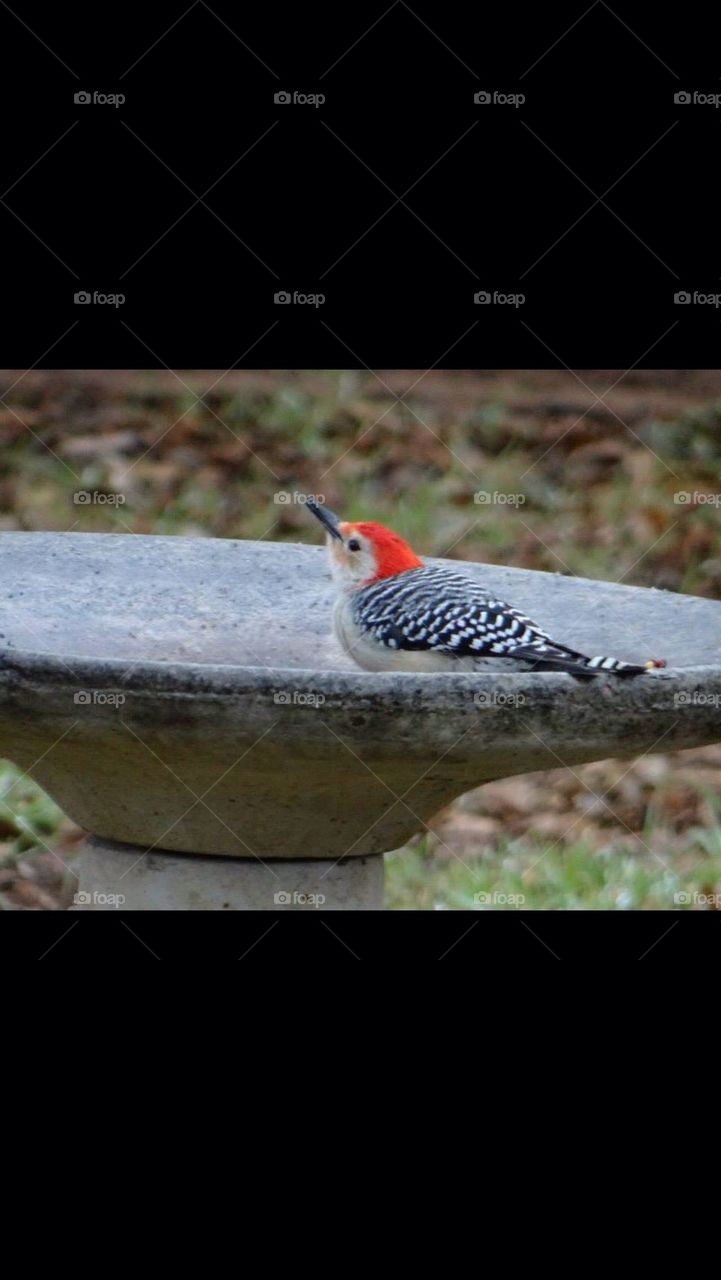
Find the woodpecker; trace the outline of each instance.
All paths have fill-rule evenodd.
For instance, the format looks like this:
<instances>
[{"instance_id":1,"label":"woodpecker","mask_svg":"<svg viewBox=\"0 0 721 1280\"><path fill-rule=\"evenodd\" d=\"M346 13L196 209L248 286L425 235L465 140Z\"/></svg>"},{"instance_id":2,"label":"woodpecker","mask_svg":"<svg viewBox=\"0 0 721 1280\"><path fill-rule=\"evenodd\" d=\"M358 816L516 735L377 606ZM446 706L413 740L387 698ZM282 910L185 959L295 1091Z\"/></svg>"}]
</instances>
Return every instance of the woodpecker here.
<instances>
[{"instance_id":1,"label":"woodpecker","mask_svg":"<svg viewBox=\"0 0 721 1280\"><path fill-rule=\"evenodd\" d=\"M404 539L378 522L345 522L312 499L306 503L326 531L333 580L339 592L334 612L334 631L345 651L364 670L442 671L511 669L567 672L580 678L608 674L630 678L667 665L665 660L651 660L640 666L604 656L588 657L554 640L525 614L501 601L464 574L425 565Z\"/></svg>"}]
</instances>

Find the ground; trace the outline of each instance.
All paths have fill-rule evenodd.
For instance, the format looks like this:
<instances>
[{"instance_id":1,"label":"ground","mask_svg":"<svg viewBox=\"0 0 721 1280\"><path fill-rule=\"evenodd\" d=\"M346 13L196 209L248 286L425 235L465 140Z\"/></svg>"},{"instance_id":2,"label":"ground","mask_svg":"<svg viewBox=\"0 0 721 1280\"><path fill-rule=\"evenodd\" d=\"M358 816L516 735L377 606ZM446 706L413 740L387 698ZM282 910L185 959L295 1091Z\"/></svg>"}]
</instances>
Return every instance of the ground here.
<instances>
[{"instance_id":1,"label":"ground","mask_svg":"<svg viewBox=\"0 0 721 1280\"><path fill-rule=\"evenodd\" d=\"M396 528L424 554L509 564L718 597L721 587L718 529L721 450L721 373L714 371L411 371L227 372L33 372L0 373L0 528L180 534L318 541L318 534L293 493L314 493L350 519L376 518ZM714 909L721 905L721 828L717 795L721 746L630 761L609 761L496 782L469 794L435 819L430 829L388 859L388 906L399 909L640 908ZM81 835L41 791L10 764L0 765L0 905L7 909L64 909L71 899L73 851Z\"/></svg>"}]
</instances>

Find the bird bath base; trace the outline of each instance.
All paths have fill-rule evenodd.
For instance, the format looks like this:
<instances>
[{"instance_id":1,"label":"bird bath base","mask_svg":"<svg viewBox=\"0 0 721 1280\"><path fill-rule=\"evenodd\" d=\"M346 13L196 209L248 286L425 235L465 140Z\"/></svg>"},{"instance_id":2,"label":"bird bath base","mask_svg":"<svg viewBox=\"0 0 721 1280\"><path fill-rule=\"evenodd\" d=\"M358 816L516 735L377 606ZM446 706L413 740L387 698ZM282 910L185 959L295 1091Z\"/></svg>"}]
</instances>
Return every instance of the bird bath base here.
<instances>
[{"instance_id":1,"label":"bird bath base","mask_svg":"<svg viewBox=\"0 0 721 1280\"><path fill-rule=\"evenodd\" d=\"M264 863L259 860L170 853L91 837L83 844L78 858L79 890L74 901L76 910L310 910L381 910L383 905L383 857L376 856L339 860L276 860Z\"/></svg>"}]
</instances>

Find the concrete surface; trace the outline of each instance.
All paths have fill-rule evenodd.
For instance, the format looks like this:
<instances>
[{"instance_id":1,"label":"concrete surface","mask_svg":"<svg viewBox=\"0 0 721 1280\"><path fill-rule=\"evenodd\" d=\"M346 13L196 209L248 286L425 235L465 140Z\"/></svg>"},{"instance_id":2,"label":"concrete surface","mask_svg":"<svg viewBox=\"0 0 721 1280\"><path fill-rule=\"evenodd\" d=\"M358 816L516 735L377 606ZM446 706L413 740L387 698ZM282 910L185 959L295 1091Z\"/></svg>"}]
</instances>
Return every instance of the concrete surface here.
<instances>
[{"instance_id":1,"label":"concrete surface","mask_svg":"<svg viewBox=\"0 0 721 1280\"><path fill-rule=\"evenodd\" d=\"M80 886L73 909L86 911L169 910L243 910L288 911L371 910L383 907L383 860L381 856L347 859L337 863L322 859L295 859L265 863L258 860L172 854L157 850L148 853L140 847L90 838L82 845L76 864Z\"/></svg>"},{"instance_id":2,"label":"concrete surface","mask_svg":"<svg viewBox=\"0 0 721 1280\"><path fill-rule=\"evenodd\" d=\"M248 859L359 857L397 848L453 798L486 780L595 759L702 745L721 739L721 604L715 601L549 574L471 564L462 567L573 647L635 661L665 656L670 670L626 681L605 677L582 683L556 673L424 675L361 672L342 654L331 634L332 595L324 547L129 535L2 533L0 545L0 752L31 773L78 825L105 839L165 850Z\"/></svg>"}]
</instances>

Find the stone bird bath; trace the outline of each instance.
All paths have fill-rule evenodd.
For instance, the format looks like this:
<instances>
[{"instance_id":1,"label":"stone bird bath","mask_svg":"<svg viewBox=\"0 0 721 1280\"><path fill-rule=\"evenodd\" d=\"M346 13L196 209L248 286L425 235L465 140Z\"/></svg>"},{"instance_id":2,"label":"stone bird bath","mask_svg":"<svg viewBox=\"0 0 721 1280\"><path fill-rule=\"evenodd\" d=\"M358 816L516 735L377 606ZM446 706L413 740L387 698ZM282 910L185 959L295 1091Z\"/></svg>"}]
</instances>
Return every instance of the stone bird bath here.
<instances>
[{"instance_id":1,"label":"stone bird bath","mask_svg":"<svg viewBox=\"0 0 721 1280\"><path fill-rule=\"evenodd\" d=\"M79 905L88 909L165 907L257 909L380 907L383 852L400 846L451 799L488 780L566 764L697 746L721 740L721 604L705 599L543 573L466 563L463 569L524 610L570 646L635 661L664 656L669 669L627 681L607 677L581 682L559 673L424 675L362 672L342 654L330 632L332 595L324 547L136 535L2 533L0 545L0 753L27 771L89 835L81 852Z\"/></svg>"}]
</instances>

